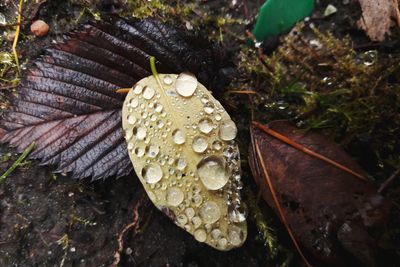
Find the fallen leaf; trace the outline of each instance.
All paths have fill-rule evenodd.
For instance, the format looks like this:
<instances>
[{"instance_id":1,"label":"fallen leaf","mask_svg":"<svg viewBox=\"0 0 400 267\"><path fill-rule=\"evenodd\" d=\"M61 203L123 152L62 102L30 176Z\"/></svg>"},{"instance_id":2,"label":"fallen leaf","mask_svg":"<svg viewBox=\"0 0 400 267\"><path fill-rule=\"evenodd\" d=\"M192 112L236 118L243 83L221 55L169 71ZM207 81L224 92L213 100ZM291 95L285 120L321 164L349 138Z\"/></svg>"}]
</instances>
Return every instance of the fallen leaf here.
<instances>
[{"instance_id":1,"label":"fallen leaf","mask_svg":"<svg viewBox=\"0 0 400 267\"><path fill-rule=\"evenodd\" d=\"M391 21L393 17L399 22L399 11L397 1L391 0L358 0L361 6L362 12L362 16L358 22L358 26L366 32L369 37L372 41L385 41L386 36L390 34Z\"/></svg>"},{"instance_id":2,"label":"fallen leaf","mask_svg":"<svg viewBox=\"0 0 400 267\"><path fill-rule=\"evenodd\" d=\"M357 261L369 266L373 266L375 257L377 234L386 220L388 209L387 203L377 192L371 183L356 176L355 174L366 175L353 159L334 143L322 135L312 132L303 133L286 121L275 121L265 125L254 124L251 130L252 143L249 158L251 170L265 200L275 211L288 230L299 251L304 258L306 262L313 262L308 253L321 262L334 266L350 266ZM311 151L332 160L351 171L347 171L326 161L306 153L262 130L264 127L288 138L290 142L294 142Z\"/></svg>"},{"instance_id":3,"label":"fallen leaf","mask_svg":"<svg viewBox=\"0 0 400 267\"><path fill-rule=\"evenodd\" d=\"M91 177L95 179L105 178L112 175L121 176L128 174L132 169L122 132L121 121L121 112L124 95L116 93L116 89L130 87L142 78L150 75L149 57L154 55L157 59L156 65L160 71L174 73L189 71L196 74L203 83L213 87L219 82L218 77L220 66L224 61L219 49L212 47L205 39L198 36L189 35L185 32L153 19L128 21L113 17L107 21L92 25L85 25L82 30L70 33L65 41L45 50L45 54L34 62L23 75L16 94L10 96L10 108L4 111L0 124L1 143L7 143L21 152L34 141L36 146L29 158L40 159L42 165L58 165L56 172L65 173L71 172L73 178Z\"/></svg>"},{"instance_id":4,"label":"fallen leaf","mask_svg":"<svg viewBox=\"0 0 400 267\"><path fill-rule=\"evenodd\" d=\"M205 243L219 250L226 251L241 246L246 239L247 233L246 217L240 195L241 183L241 171L239 150L236 142L237 130L236 126L224 108L200 82L190 73L172 74L155 74L137 82L127 96L123 106L122 120L130 158L135 170L149 197L156 207L163 212L180 227L192 234L197 241Z\"/></svg>"}]
</instances>

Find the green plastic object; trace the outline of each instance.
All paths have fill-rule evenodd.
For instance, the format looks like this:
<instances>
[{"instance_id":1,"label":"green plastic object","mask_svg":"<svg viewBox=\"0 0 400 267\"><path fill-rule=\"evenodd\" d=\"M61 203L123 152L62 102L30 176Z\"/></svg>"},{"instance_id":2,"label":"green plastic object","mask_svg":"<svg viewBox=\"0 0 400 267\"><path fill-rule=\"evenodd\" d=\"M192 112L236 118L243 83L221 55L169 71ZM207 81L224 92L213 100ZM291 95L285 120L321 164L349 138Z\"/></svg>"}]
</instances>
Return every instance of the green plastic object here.
<instances>
[{"instance_id":1,"label":"green plastic object","mask_svg":"<svg viewBox=\"0 0 400 267\"><path fill-rule=\"evenodd\" d=\"M287 31L292 27L299 21L310 15L314 7L314 0L267 0L261 7L258 16L257 21L254 28L252 32L255 37L259 42L263 41L269 37L277 36Z\"/></svg>"}]
</instances>

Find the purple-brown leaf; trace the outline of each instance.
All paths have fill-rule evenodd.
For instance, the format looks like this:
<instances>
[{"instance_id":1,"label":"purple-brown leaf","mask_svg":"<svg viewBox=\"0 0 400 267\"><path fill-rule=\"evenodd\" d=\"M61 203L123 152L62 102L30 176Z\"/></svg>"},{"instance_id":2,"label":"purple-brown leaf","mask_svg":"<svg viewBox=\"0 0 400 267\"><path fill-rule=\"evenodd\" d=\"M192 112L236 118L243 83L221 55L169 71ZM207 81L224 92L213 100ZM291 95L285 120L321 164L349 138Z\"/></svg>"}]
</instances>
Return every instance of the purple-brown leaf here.
<instances>
[{"instance_id":1,"label":"purple-brown leaf","mask_svg":"<svg viewBox=\"0 0 400 267\"><path fill-rule=\"evenodd\" d=\"M128 21L118 18L110 18L108 21L93 25L85 25L82 30L71 33L66 37L65 41L45 50L45 54L34 62L23 75L16 94L10 96L10 108L5 111L0 122L0 141L16 148L20 152L33 142L37 145L29 158L41 159L41 165L58 165L57 172L66 173L70 172L73 178L86 178L99 179L114 175L119 176L128 174L132 169L121 127L121 109L125 95L117 94L116 89L130 87L139 80L151 74L149 63L150 55L157 59L156 65L159 72L176 73L187 71L194 73L200 81L212 88L218 83L218 75L223 57L219 50L211 46L205 39L192 35L153 19Z\"/></svg>"},{"instance_id":2,"label":"purple-brown leaf","mask_svg":"<svg viewBox=\"0 0 400 267\"><path fill-rule=\"evenodd\" d=\"M249 157L251 170L265 201L271 206L288 229L295 243L299 244L299 250L304 256L303 249L325 264L336 266L353 266L355 260L369 266L373 266L376 249L376 233L380 230L386 219L388 208L386 201L378 194L372 184L351 173L320 159L310 155L269 134L260 128L265 127L312 151L328 158L358 174L364 175L363 171L351 157L335 144L322 135L311 132L303 133L286 121L274 121L265 126L253 125L251 130L252 144ZM308 256L306 261L313 262Z\"/></svg>"}]
</instances>

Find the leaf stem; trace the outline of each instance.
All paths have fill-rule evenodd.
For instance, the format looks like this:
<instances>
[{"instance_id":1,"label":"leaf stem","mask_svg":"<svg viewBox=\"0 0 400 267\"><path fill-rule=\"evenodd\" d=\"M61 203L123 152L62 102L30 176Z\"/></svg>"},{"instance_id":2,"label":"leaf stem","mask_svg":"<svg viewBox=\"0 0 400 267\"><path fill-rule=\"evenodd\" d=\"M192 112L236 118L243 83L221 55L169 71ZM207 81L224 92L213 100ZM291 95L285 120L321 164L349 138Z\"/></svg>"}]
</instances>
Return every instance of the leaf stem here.
<instances>
[{"instance_id":1,"label":"leaf stem","mask_svg":"<svg viewBox=\"0 0 400 267\"><path fill-rule=\"evenodd\" d=\"M155 78L159 75L158 74L155 63L155 58L156 57L152 56L150 58L150 65L152 73Z\"/></svg>"},{"instance_id":2,"label":"leaf stem","mask_svg":"<svg viewBox=\"0 0 400 267\"><path fill-rule=\"evenodd\" d=\"M4 174L0 176L0 183L2 183L8 176L9 175L22 163L32 150L34 148L35 144L33 141L23 152L20 156L12 165Z\"/></svg>"}]
</instances>

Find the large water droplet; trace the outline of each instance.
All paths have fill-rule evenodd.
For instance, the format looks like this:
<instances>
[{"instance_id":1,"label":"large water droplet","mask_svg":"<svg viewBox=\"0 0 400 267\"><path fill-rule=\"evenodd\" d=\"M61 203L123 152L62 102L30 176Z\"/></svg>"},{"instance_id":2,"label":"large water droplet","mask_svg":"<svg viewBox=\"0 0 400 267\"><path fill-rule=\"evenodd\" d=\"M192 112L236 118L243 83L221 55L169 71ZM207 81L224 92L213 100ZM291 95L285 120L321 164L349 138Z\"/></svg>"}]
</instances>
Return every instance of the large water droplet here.
<instances>
[{"instance_id":1,"label":"large water droplet","mask_svg":"<svg viewBox=\"0 0 400 267\"><path fill-rule=\"evenodd\" d=\"M154 184L161 180L163 173L161 168L158 164L152 163L148 164L146 164L142 170L142 175L146 182L150 184Z\"/></svg>"},{"instance_id":2,"label":"large water droplet","mask_svg":"<svg viewBox=\"0 0 400 267\"><path fill-rule=\"evenodd\" d=\"M182 202L184 198L184 193L179 188L175 187L172 187L167 190L167 192L166 199L168 204L175 207L182 203Z\"/></svg>"},{"instance_id":3,"label":"large water droplet","mask_svg":"<svg viewBox=\"0 0 400 267\"><path fill-rule=\"evenodd\" d=\"M219 135L222 140L227 141L233 140L236 137L237 133L237 129L235 124L232 120L228 120L221 123L219 129Z\"/></svg>"},{"instance_id":4,"label":"large water droplet","mask_svg":"<svg viewBox=\"0 0 400 267\"><path fill-rule=\"evenodd\" d=\"M203 221L210 224L214 223L219 220L219 219L221 215L219 207L216 203L212 201L208 201L203 204L200 209L200 215Z\"/></svg>"},{"instance_id":5,"label":"large water droplet","mask_svg":"<svg viewBox=\"0 0 400 267\"><path fill-rule=\"evenodd\" d=\"M198 83L197 78L191 74L187 73L181 73L178 77L176 83L176 89L177 93L184 97L189 97L193 95L197 87Z\"/></svg>"},{"instance_id":6,"label":"large water droplet","mask_svg":"<svg viewBox=\"0 0 400 267\"><path fill-rule=\"evenodd\" d=\"M195 152L200 153L204 152L207 148L208 146L207 140L204 138L200 136L198 136L193 139L192 147Z\"/></svg>"},{"instance_id":7,"label":"large water droplet","mask_svg":"<svg viewBox=\"0 0 400 267\"><path fill-rule=\"evenodd\" d=\"M195 231L194 234L195 239L200 242L205 242L207 238L207 234L205 230L201 229L199 229Z\"/></svg>"},{"instance_id":8,"label":"large water droplet","mask_svg":"<svg viewBox=\"0 0 400 267\"><path fill-rule=\"evenodd\" d=\"M145 99L149 100L155 95L155 91L152 87L146 86L144 89L143 94L143 98L145 98Z\"/></svg>"},{"instance_id":9,"label":"large water droplet","mask_svg":"<svg viewBox=\"0 0 400 267\"><path fill-rule=\"evenodd\" d=\"M207 134L209 134L213 129L213 125L212 121L208 118L204 118L199 121L199 130L204 133Z\"/></svg>"},{"instance_id":10,"label":"large water droplet","mask_svg":"<svg viewBox=\"0 0 400 267\"><path fill-rule=\"evenodd\" d=\"M216 190L220 189L225 186L229 179L229 175L227 170L223 159L219 157L215 156L209 156L204 158L198 163L197 167L197 171L198 175L202 182L204 186L210 190Z\"/></svg>"},{"instance_id":11,"label":"large water droplet","mask_svg":"<svg viewBox=\"0 0 400 267\"><path fill-rule=\"evenodd\" d=\"M181 144L185 143L186 138L185 134L182 130L178 129L175 129L172 133L173 141L177 144Z\"/></svg>"},{"instance_id":12,"label":"large water droplet","mask_svg":"<svg viewBox=\"0 0 400 267\"><path fill-rule=\"evenodd\" d=\"M147 132L146 128L140 127L137 128L136 136L138 140L144 140L145 136L146 138Z\"/></svg>"}]
</instances>

